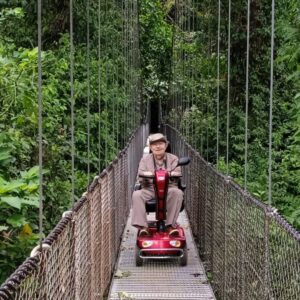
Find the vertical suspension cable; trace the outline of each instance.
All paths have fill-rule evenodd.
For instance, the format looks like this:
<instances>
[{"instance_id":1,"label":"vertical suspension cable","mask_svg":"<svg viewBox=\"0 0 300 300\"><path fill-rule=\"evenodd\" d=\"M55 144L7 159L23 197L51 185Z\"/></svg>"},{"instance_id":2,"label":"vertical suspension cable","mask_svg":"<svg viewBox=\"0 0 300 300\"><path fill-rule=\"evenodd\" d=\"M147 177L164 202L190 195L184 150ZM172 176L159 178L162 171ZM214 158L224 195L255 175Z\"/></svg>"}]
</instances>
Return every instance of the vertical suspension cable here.
<instances>
[{"instance_id":1,"label":"vertical suspension cable","mask_svg":"<svg viewBox=\"0 0 300 300\"><path fill-rule=\"evenodd\" d=\"M173 105L174 111L173 110L174 116L174 121L173 125L176 129L177 127L177 118L176 114L175 114L178 108L178 86L177 82L178 74L177 68L178 70L178 48L176 44L176 42L177 44L179 39L177 33L179 29L178 30L179 25L178 18L178 11L179 9L178 0L175 0L175 16L174 41L174 61L175 59L174 68L174 107Z\"/></svg>"},{"instance_id":2,"label":"vertical suspension cable","mask_svg":"<svg viewBox=\"0 0 300 300\"><path fill-rule=\"evenodd\" d=\"M183 127L180 125L183 123L181 123L183 116L183 108L184 88L184 46L183 48L184 40L184 9L185 7L183 2L180 2L181 9L180 10L180 30L181 40L180 51L181 71L181 80L180 99L181 117L179 121L179 129L181 134L183 135Z\"/></svg>"},{"instance_id":3,"label":"vertical suspension cable","mask_svg":"<svg viewBox=\"0 0 300 300\"><path fill-rule=\"evenodd\" d=\"M138 57L137 38L137 18L136 0L134 0L133 5L133 11L134 37L134 59L135 73L134 71L135 76L134 78L135 96L134 94L135 103L134 108L135 106L135 111L134 115L136 116L135 121L135 128L137 128L139 121L139 112L138 107L139 109L138 100Z\"/></svg>"},{"instance_id":4,"label":"vertical suspension cable","mask_svg":"<svg viewBox=\"0 0 300 300\"><path fill-rule=\"evenodd\" d=\"M127 88L128 84L128 41L129 43L128 36L128 1L125 1L124 16L124 94L126 101L126 103L124 107L124 112L125 114L124 121L125 127L124 125L125 135L127 139L128 129L128 108L129 104L128 100L129 100L128 92Z\"/></svg>"},{"instance_id":5,"label":"vertical suspension cable","mask_svg":"<svg viewBox=\"0 0 300 300\"><path fill-rule=\"evenodd\" d=\"M117 115L116 122L116 148L119 149L120 149L119 142L119 126L120 122L119 111L119 96L117 92L118 90L118 83L120 74L119 69L119 59L120 35L119 28L117 27L118 30L116 31L117 37L117 39L116 37L118 47L116 49L116 56L115 60L117 64L115 71L116 72L115 85L115 91L116 109L116 117ZM118 8L117 2L115 1L114 1L116 13L119 19L119 17L120 17L117 10Z\"/></svg>"},{"instance_id":6,"label":"vertical suspension cable","mask_svg":"<svg viewBox=\"0 0 300 300\"><path fill-rule=\"evenodd\" d=\"M136 0L136 18L137 26L136 24L137 38L137 57L138 63L137 61L138 70L138 74L139 74L137 82L138 82L137 86L137 90L139 102L139 113L140 111L139 125L145 121L144 114L144 104L142 98L142 93L141 95L142 89L142 80L141 75L142 77L141 70L141 58L140 39L140 8L139 1Z\"/></svg>"},{"instance_id":7,"label":"vertical suspension cable","mask_svg":"<svg viewBox=\"0 0 300 300\"><path fill-rule=\"evenodd\" d=\"M127 133L126 114L127 101L126 94L126 1L124 1L122 6L123 12L123 22L122 26L123 32L122 36L123 46L123 60L122 58L123 66L123 95L124 99L123 103L123 133L124 139L123 137L124 145L125 147L125 142L127 137Z\"/></svg>"},{"instance_id":8,"label":"vertical suspension cable","mask_svg":"<svg viewBox=\"0 0 300 300\"><path fill-rule=\"evenodd\" d=\"M115 90L116 102L116 106L117 116L116 140L117 149L120 149L119 140L119 129L121 118L120 119L119 104L119 95L117 94L117 90L119 93L119 83L118 85L120 73L119 71L120 57L119 59L121 46L120 36L120 32L118 27L117 36L117 43L118 45L116 55L117 68L116 69L116 85ZM115 5L117 13L117 17L120 18L119 11L119 9L117 1L115 1Z\"/></svg>"},{"instance_id":9,"label":"vertical suspension cable","mask_svg":"<svg viewBox=\"0 0 300 300\"><path fill-rule=\"evenodd\" d=\"M229 0L228 3L228 67L227 74L228 72L227 89L227 115L226 134L226 161L227 171L227 175L229 175L229 130L230 122L229 118L230 116L229 112L230 108L230 74L231 68L230 70L231 64L230 66L231 60L230 58L231 54L231 0Z\"/></svg>"},{"instance_id":10,"label":"vertical suspension cable","mask_svg":"<svg viewBox=\"0 0 300 300\"><path fill-rule=\"evenodd\" d=\"M87 58L86 57L87 67L87 150L88 154L87 169L87 174L88 180L87 184L89 185L90 179L90 28L89 24L90 18L90 6L89 8L90 2L91 1L87 0L86 5L86 15L87 21L86 19L87 41L87 50L86 48L87 54L86 52Z\"/></svg>"},{"instance_id":11,"label":"vertical suspension cable","mask_svg":"<svg viewBox=\"0 0 300 300\"><path fill-rule=\"evenodd\" d=\"M42 4L41 0L38 0L38 17L37 15L38 21L38 132L39 154L39 233L40 247L42 246L43 228L43 127L42 129L43 122L43 118L42 114L43 110L42 82L42 19Z\"/></svg>"},{"instance_id":12,"label":"vertical suspension cable","mask_svg":"<svg viewBox=\"0 0 300 300\"><path fill-rule=\"evenodd\" d=\"M208 163L209 159L209 125L208 120L209 122L210 105L209 101L210 97L206 97L206 160ZM209 13L208 32L208 49L207 53L210 60L211 58L211 15L211 9L209 5ZM210 92L210 84L209 75L206 81L206 86L207 96L209 96Z\"/></svg>"},{"instance_id":13,"label":"vertical suspension cable","mask_svg":"<svg viewBox=\"0 0 300 300\"><path fill-rule=\"evenodd\" d=\"M196 71L195 67L193 67L192 70L192 80L193 84L192 89L192 108L195 104L195 107L197 102L196 99L197 99L196 96L197 94L195 93L196 87ZM193 20L193 32L197 31L198 29L197 25L196 27L198 7L198 2L196 1L194 9ZM197 144L196 141L196 125L194 121L192 123L192 144L195 149ZM192 65L194 66L196 65L197 58L197 55L196 50L193 56L193 57L195 61L195 64Z\"/></svg>"},{"instance_id":14,"label":"vertical suspension cable","mask_svg":"<svg viewBox=\"0 0 300 300\"><path fill-rule=\"evenodd\" d=\"M108 50L107 35L107 31L105 34L105 92L106 96L105 103L105 165L107 165L108 161ZM105 0L105 22L107 25L108 7L108 0Z\"/></svg>"},{"instance_id":15,"label":"vertical suspension cable","mask_svg":"<svg viewBox=\"0 0 300 300\"><path fill-rule=\"evenodd\" d=\"M246 191L247 185L248 165L248 116L249 96L249 61L250 41L250 0L248 0L247 7L247 36L246 57L246 79L245 110L245 152L244 173L244 187Z\"/></svg>"},{"instance_id":16,"label":"vertical suspension cable","mask_svg":"<svg viewBox=\"0 0 300 300\"><path fill-rule=\"evenodd\" d=\"M190 37L191 27L191 13L193 2L193 0L189 2L188 11L188 15L187 13L188 18L187 27L187 32ZM187 73L186 71L187 82L190 83L190 66L191 50L189 50L187 60ZM187 116L190 109L190 88L188 88L186 94L187 92L186 106L186 110ZM190 144L189 139L189 125L187 120L186 122L186 139ZM190 41L189 42L190 44Z\"/></svg>"},{"instance_id":17,"label":"vertical suspension cable","mask_svg":"<svg viewBox=\"0 0 300 300\"><path fill-rule=\"evenodd\" d=\"M268 202L270 206L272 203L272 130L273 124L272 126L273 118L273 84L274 62L274 46L275 24L275 0L272 0L272 11L271 38L270 69L270 98L269 103L270 101L269 108L269 155L268 162L269 160L268 175Z\"/></svg>"},{"instance_id":18,"label":"vertical suspension cable","mask_svg":"<svg viewBox=\"0 0 300 300\"><path fill-rule=\"evenodd\" d=\"M112 77L111 80L110 85L111 83L111 87L112 111L112 138L113 136L112 142L115 147L115 137L116 139L115 130L115 99L116 101L115 94L115 65L111 65L110 68L112 73L111 76ZM115 33L116 35L115 26L115 20L114 16L115 2L114 0L111 0L111 9L110 18L113 22L114 23L112 37L113 35L113 40L117 40L116 39ZM110 40L110 48L112 60L112 62L116 62L115 57L115 47L112 46L111 39Z\"/></svg>"},{"instance_id":19,"label":"vertical suspension cable","mask_svg":"<svg viewBox=\"0 0 300 300\"><path fill-rule=\"evenodd\" d=\"M130 15L130 23L131 27L130 30L131 36L130 41L131 39L131 43L130 54L131 52L130 59L131 64L130 81L130 85L131 97L130 97L132 101L131 102L131 112L133 116L132 121L132 131L133 131L135 127L136 119L134 97L134 86L133 88L134 82L134 75L135 77L134 70L134 34L133 30L134 26L133 9L133 0L131 0Z\"/></svg>"},{"instance_id":20,"label":"vertical suspension cable","mask_svg":"<svg viewBox=\"0 0 300 300\"><path fill-rule=\"evenodd\" d=\"M101 170L101 141L102 143L101 134L101 0L98 0L98 112L99 116L98 127L98 171L100 174Z\"/></svg>"},{"instance_id":21,"label":"vertical suspension cable","mask_svg":"<svg viewBox=\"0 0 300 300\"><path fill-rule=\"evenodd\" d=\"M170 123L174 128L175 126L175 119L173 118L172 117L175 110L175 97L176 99L175 90L175 84L176 80L175 69L175 61L176 57L175 54L176 36L176 10L177 12L176 0L175 0L174 5L174 19L172 31L172 74L171 92L172 102L171 104L172 108L172 113L170 116Z\"/></svg>"},{"instance_id":22,"label":"vertical suspension cable","mask_svg":"<svg viewBox=\"0 0 300 300\"><path fill-rule=\"evenodd\" d=\"M217 37L217 114L216 143L216 162L217 170L219 170L219 130L220 124L219 120L220 116L220 29L221 9L221 1L219 0L218 3L218 27L217 32L218 30Z\"/></svg>"},{"instance_id":23,"label":"vertical suspension cable","mask_svg":"<svg viewBox=\"0 0 300 300\"><path fill-rule=\"evenodd\" d=\"M74 205L75 191L75 147L74 126L75 113L74 110L74 55L73 22L73 0L70 0L70 84L71 92L70 96L71 106L71 174L71 200L72 206Z\"/></svg>"},{"instance_id":24,"label":"vertical suspension cable","mask_svg":"<svg viewBox=\"0 0 300 300\"><path fill-rule=\"evenodd\" d=\"M185 79L186 73L186 52L185 48L186 38L186 33L187 27L186 29L187 23L186 24L187 16L187 6L189 6L185 3L183 4L182 15L182 37L183 41L182 54L182 63L183 61L182 68L182 83L183 83L182 87L181 100L182 112L182 116L181 120L184 120L185 109L186 101L186 77ZM185 136L185 129L184 122L182 122L182 135Z\"/></svg>"}]
</instances>

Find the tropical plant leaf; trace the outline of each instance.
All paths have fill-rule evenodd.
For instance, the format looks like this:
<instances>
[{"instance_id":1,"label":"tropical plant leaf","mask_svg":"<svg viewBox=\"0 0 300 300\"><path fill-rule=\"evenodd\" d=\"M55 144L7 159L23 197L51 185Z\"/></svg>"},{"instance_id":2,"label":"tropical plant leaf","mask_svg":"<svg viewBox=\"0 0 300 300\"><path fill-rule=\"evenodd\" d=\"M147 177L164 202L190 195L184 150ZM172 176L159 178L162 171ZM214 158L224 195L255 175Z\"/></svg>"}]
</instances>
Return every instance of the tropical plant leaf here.
<instances>
[{"instance_id":1,"label":"tropical plant leaf","mask_svg":"<svg viewBox=\"0 0 300 300\"><path fill-rule=\"evenodd\" d=\"M0 225L0 232L3 231L7 230L9 227L7 226Z\"/></svg>"},{"instance_id":2,"label":"tropical plant leaf","mask_svg":"<svg viewBox=\"0 0 300 300\"><path fill-rule=\"evenodd\" d=\"M16 191L17 191L20 187L25 186L25 183L19 180L14 180L16 181L7 182L3 184L0 183L0 196L5 194L9 192Z\"/></svg>"},{"instance_id":3,"label":"tropical plant leaf","mask_svg":"<svg viewBox=\"0 0 300 300\"><path fill-rule=\"evenodd\" d=\"M21 199L18 197L9 196L3 197L3 195L0 199L0 203L2 202L7 204L11 206L12 207L16 208L20 210L21 208Z\"/></svg>"},{"instance_id":4,"label":"tropical plant leaf","mask_svg":"<svg viewBox=\"0 0 300 300\"><path fill-rule=\"evenodd\" d=\"M39 207L39 198L37 197L29 197L28 199L26 198L27 199L22 199L22 204L36 207Z\"/></svg>"},{"instance_id":5,"label":"tropical plant leaf","mask_svg":"<svg viewBox=\"0 0 300 300\"><path fill-rule=\"evenodd\" d=\"M24 225L27 223L25 217L19 214L16 214L12 216L7 219L6 222L16 228Z\"/></svg>"}]
</instances>

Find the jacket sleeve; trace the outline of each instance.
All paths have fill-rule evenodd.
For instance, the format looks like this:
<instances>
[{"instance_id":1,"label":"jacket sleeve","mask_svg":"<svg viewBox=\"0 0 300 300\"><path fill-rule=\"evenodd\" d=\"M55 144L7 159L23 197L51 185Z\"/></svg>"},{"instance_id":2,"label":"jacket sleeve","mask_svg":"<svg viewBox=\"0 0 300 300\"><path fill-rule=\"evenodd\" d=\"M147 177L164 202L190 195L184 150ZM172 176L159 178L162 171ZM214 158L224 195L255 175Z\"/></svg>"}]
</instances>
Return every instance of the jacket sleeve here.
<instances>
[{"instance_id":1,"label":"jacket sleeve","mask_svg":"<svg viewBox=\"0 0 300 300\"><path fill-rule=\"evenodd\" d=\"M153 173L152 170L149 169L149 165L145 158L146 157L142 158L139 164L138 173L139 181L143 187L151 186L153 182L153 179L147 178L143 178L139 176L144 175L149 175ZM146 174L147 173L149 174Z\"/></svg>"},{"instance_id":2,"label":"jacket sleeve","mask_svg":"<svg viewBox=\"0 0 300 300\"><path fill-rule=\"evenodd\" d=\"M178 157L174 156L173 156L171 160L170 168L169 172L170 171L172 170L171 175L180 177L181 175L182 177L181 167L179 166L176 167L176 166L178 162Z\"/></svg>"}]
</instances>

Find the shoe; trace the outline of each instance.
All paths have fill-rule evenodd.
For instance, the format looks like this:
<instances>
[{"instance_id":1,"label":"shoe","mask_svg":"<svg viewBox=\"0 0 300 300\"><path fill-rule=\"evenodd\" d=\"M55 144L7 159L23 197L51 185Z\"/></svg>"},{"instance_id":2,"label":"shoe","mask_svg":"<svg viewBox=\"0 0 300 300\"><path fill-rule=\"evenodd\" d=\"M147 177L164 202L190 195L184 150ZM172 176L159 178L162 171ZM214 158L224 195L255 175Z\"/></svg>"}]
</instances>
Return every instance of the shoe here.
<instances>
[{"instance_id":1,"label":"shoe","mask_svg":"<svg viewBox=\"0 0 300 300\"><path fill-rule=\"evenodd\" d=\"M173 236L174 237L179 236L179 232L178 229L174 228L171 228L168 234L170 235L168 236Z\"/></svg>"},{"instance_id":2,"label":"shoe","mask_svg":"<svg viewBox=\"0 0 300 300\"><path fill-rule=\"evenodd\" d=\"M147 228L144 228L139 231L139 236L138 234L139 237L144 236L150 236L150 233Z\"/></svg>"}]
</instances>

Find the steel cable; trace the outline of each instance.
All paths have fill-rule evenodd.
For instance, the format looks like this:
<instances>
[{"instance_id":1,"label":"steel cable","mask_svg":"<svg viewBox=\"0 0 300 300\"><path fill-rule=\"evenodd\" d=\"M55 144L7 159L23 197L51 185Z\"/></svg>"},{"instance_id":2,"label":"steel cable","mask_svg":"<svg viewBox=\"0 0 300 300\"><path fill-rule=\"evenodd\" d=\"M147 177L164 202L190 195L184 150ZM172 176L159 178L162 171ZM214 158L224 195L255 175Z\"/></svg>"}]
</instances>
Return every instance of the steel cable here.
<instances>
[{"instance_id":1,"label":"steel cable","mask_svg":"<svg viewBox=\"0 0 300 300\"><path fill-rule=\"evenodd\" d=\"M226 166L227 170L226 171L227 175L229 175L229 140L230 132L229 134L230 126L230 87L231 67L231 0L229 0L228 3L228 49L227 51L228 55L227 60L228 58L227 75L227 111L226 132Z\"/></svg>"},{"instance_id":2,"label":"steel cable","mask_svg":"<svg viewBox=\"0 0 300 300\"><path fill-rule=\"evenodd\" d=\"M41 0L38 0L38 17L37 15L38 21L38 132L39 154L39 223L40 247L42 247L43 229L43 106L42 83L42 4Z\"/></svg>"},{"instance_id":3,"label":"steel cable","mask_svg":"<svg viewBox=\"0 0 300 300\"><path fill-rule=\"evenodd\" d=\"M101 140L102 142L101 133L101 113L102 115L101 108L101 78L102 80L101 71L101 0L98 0L98 112L99 116L98 125L98 171L100 174L101 170Z\"/></svg>"},{"instance_id":4,"label":"steel cable","mask_svg":"<svg viewBox=\"0 0 300 300\"><path fill-rule=\"evenodd\" d=\"M217 32L218 30L217 37L217 119L216 138L216 158L217 160L216 165L218 171L219 169L219 140L220 120L220 30L221 10L221 2L222 1L218 0L218 27Z\"/></svg>"},{"instance_id":5,"label":"steel cable","mask_svg":"<svg viewBox=\"0 0 300 300\"><path fill-rule=\"evenodd\" d=\"M250 0L248 0L247 7L247 36L246 57L246 77L245 106L245 152L244 173L244 187L246 191L247 185L248 165L248 117L249 97L249 58L250 38Z\"/></svg>"},{"instance_id":6,"label":"steel cable","mask_svg":"<svg viewBox=\"0 0 300 300\"><path fill-rule=\"evenodd\" d=\"M269 163L268 170L268 200L270 206L272 203L272 130L273 124L272 126L273 118L273 81L274 75L273 77L274 69L274 47L275 25L275 0L272 0L272 7L271 28L271 34L270 67L270 88L269 109L269 150L268 165Z\"/></svg>"},{"instance_id":7,"label":"steel cable","mask_svg":"<svg viewBox=\"0 0 300 300\"><path fill-rule=\"evenodd\" d=\"M87 158L87 176L88 180L87 181L87 185L89 185L90 179L90 0L87 0L86 5L86 44L87 42L86 49L87 47L86 52L87 74L87 82L86 80L87 88L87 122L87 153L88 151Z\"/></svg>"},{"instance_id":8,"label":"steel cable","mask_svg":"<svg viewBox=\"0 0 300 300\"><path fill-rule=\"evenodd\" d=\"M74 44L74 39L73 34L74 36L73 30L74 32L73 25L73 0L70 0L70 90L71 114L71 202L72 206L74 205L75 191L75 146L74 125L75 114L74 107L75 103L74 98Z\"/></svg>"}]
</instances>

